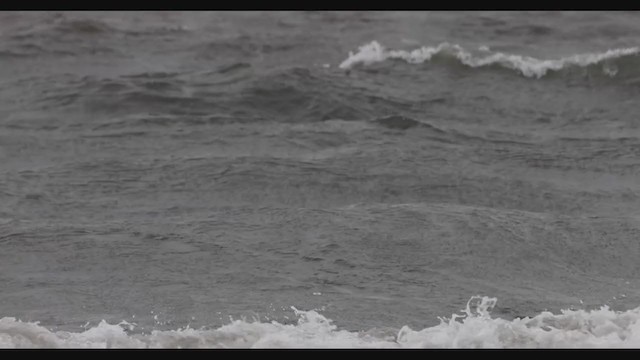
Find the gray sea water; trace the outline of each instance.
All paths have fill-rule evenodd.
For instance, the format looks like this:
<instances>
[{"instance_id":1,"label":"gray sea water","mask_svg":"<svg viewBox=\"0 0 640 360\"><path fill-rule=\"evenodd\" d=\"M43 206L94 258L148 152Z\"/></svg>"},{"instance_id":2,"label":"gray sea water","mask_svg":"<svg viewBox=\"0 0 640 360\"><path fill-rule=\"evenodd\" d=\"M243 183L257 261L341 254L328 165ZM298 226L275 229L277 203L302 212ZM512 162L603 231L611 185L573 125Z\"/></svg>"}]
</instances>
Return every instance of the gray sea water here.
<instances>
[{"instance_id":1,"label":"gray sea water","mask_svg":"<svg viewBox=\"0 0 640 360\"><path fill-rule=\"evenodd\" d=\"M640 346L640 101L640 13L626 12L4 12L0 13L0 346L5 347L398 347L523 347Z\"/></svg>"}]
</instances>

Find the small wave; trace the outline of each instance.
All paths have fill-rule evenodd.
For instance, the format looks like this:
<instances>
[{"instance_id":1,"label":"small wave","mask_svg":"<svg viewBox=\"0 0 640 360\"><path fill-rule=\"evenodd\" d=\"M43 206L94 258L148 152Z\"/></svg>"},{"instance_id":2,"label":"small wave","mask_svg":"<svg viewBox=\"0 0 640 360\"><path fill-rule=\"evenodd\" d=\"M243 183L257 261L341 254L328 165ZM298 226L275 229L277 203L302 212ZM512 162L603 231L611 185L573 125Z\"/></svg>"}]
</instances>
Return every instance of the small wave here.
<instances>
[{"instance_id":1,"label":"small wave","mask_svg":"<svg viewBox=\"0 0 640 360\"><path fill-rule=\"evenodd\" d=\"M639 347L640 340L640 308L621 312L612 310L605 306L595 310L563 310L559 315L545 311L531 318L527 317L508 320L491 317L491 311L498 299L474 295L460 314L454 314L449 318L441 318L439 325L416 331L405 325L398 332L382 331L378 329L356 332L338 329L332 321L314 310L302 311L292 308L298 318L297 323L264 322L237 320L216 329L198 329L186 328L162 331L156 330L146 334L132 334L135 325L124 321L117 324L109 324L103 320L99 325L81 332L52 331L35 323L20 321L10 317L0 318L0 347L7 348L600 348Z\"/></svg>"},{"instance_id":2,"label":"small wave","mask_svg":"<svg viewBox=\"0 0 640 360\"><path fill-rule=\"evenodd\" d=\"M68 56L72 56L76 54L74 52L63 49L46 48L35 44L28 43L24 43L16 46L11 46L10 44L6 44L7 48L0 49L0 58L13 58L18 59L23 58L36 57L45 55Z\"/></svg>"},{"instance_id":3,"label":"small wave","mask_svg":"<svg viewBox=\"0 0 640 360\"><path fill-rule=\"evenodd\" d=\"M558 71L570 67L585 67L602 64L602 70L606 75L615 76L618 72L617 66L609 61L629 56L639 56L640 48L634 47L608 50L600 53L592 53L575 55L558 59L550 60L537 59L533 57L497 52L492 52L486 47L481 47L478 53L473 53L456 44L442 43L434 47L428 47L424 46L411 51L387 49L375 40L360 47L356 53L350 52L349 57L338 66L342 69L349 69L359 64L368 65L392 59L400 59L412 64L419 64L432 60L435 56L452 57L464 65L474 68L490 66L499 66L520 72L523 76L540 78L551 71Z\"/></svg>"},{"instance_id":4,"label":"small wave","mask_svg":"<svg viewBox=\"0 0 640 360\"><path fill-rule=\"evenodd\" d=\"M31 26L9 36L15 40L39 39L63 35L98 35L106 34L118 30L106 22L96 20L86 19L70 19L63 15L59 15L49 21L42 22L34 26Z\"/></svg>"},{"instance_id":5,"label":"small wave","mask_svg":"<svg viewBox=\"0 0 640 360\"><path fill-rule=\"evenodd\" d=\"M100 34L109 32L115 30L105 22L87 19L77 19L75 20L68 20L59 22L57 29L63 32L85 34Z\"/></svg>"},{"instance_id":6,"label":"small wave","mask_svg":"<svg viewBox=\"0 0 640 360\"><path fill-rule=\"evenodd\" d=\"M425 122L416 120L408 117L397 115L392 115L373 119L372 122L389 129L400 130L406 130L418 127L423 128L429 129L439 134L445 134L446 132L440 129L435 126Z\"/></svg>"}]
</instances>

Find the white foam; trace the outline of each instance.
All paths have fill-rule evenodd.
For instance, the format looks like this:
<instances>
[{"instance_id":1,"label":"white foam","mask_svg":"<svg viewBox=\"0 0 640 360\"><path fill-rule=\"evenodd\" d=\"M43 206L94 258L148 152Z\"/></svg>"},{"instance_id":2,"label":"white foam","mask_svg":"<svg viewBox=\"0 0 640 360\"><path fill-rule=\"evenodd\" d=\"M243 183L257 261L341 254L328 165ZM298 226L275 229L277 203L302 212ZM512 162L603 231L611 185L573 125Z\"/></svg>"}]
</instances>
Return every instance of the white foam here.
<instances>
[{"instance_id":1,"label":"white foam","mask_svg":"<svg viewBox=\"0 0 640 360\"><path fill-rule=\"evenodd\" d=\"M558 314L543 312L532 318L523 318L510 321L491 317L490 311L496 302L495 298L475 296L471 299L463 312L441 320L440 325L415 331L407 326L402 327L396 335L376 335L376 331L356 332L341 330L330 320L315 311L301 311L294 309L298 319L297 324L283 324L273 321L269 323L237 320L216 329L193 329L189 328L166 331L154 331L149 334L130 334L126 331L134 325L124 322L114 325L104 322L83 332L52 331L35 323L24 322L8 317L0 319L0 347L7 348L608 348L640 346L640 308L623 312L612 311L606 306L594 311L576 310L565 310Z\"/></svg>"},{"instance_id":2,"label":"white foam","mask_svg":"<svg viewBox=\"0 0 640 360\"><path fill-rule=\"evenodd\" d=\"M636 55L640 53L640 48L636 47L613 49L600 53L580 54L553 60L545 60L532 57L498 52L490 52L489 48L484 46L479 48L482 54L475 55L456 44L442 43L434 47L421 47L410 51L400 50L389 50L375 40L360 47L356 53L350 52L348 57L338 66L343 69L348 69L357 64L368 65L390 59L400 59L413 64L418 64L431 60L435 54L447 54L457 59L463 64L474 68L493 65L497 65L518 71L525 76L539 78L551 71L556 71L569 66L587 66L604 62L608 60L630 55ZM603 72L610 76L616 76L617 70L614 65L604 63Z\"/></svg>"}]
</instances>

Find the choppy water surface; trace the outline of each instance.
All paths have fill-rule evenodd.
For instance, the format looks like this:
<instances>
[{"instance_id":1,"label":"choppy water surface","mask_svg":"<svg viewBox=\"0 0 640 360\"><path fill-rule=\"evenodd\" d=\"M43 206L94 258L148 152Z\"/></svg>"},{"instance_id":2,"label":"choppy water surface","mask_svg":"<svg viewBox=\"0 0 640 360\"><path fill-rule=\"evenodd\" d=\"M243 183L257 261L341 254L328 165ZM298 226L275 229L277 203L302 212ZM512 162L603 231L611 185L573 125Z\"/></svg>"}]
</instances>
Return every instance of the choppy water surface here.
<instances>
[{"instance_id":1,"label":"choppy water surface","mask_svg":"<svg viewBox=\"0 0 640 360\"><path fill-rule=\"evenodd\" d=\"M640 130L638 124L640 86L640 13L626 12L2 12L0 24L0 347L640 347L640 242Z\"/></svg>"}]
</instances>

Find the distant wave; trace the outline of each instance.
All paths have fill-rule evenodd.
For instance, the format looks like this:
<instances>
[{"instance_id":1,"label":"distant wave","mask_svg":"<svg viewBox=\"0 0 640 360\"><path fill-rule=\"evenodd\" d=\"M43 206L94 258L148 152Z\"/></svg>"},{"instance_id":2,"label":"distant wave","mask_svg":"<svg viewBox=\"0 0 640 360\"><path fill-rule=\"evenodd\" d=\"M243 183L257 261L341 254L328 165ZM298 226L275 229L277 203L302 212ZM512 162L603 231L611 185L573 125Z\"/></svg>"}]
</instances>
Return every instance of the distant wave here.
<instances>
[{"instance_id":1,"label":"distant wave","mask_svg":"<svg viewBox=\"0 0 640 360\"><path fill-rule=\"evenodd\" d=\"M421 64L437 56L444 56L452 58L465 65L475 68L495 65L518 71L524 76L540 78L551 71L558 71L572 66L585 67L593 65L602 64L604 73L610 76L615 76L618 71L616 65L608 61L631 56L639 56L640 48L636 47L614 49L599 53L580 54L552 60L537 59L533 57L491 51L485 47L481 47L475 54L456 44L442 43L434 47L424 46L411 51L387 49L377 41L372 42L361 46L357 52L350 52L349 56L338 66L343 69L349 69L359 64L367 65L392 59L400 59L412 64Z\"/></svg>"},{"instance_id":2,"label":"distant wave","mask_svg":"<svg viewBox=\"0 0 640 360\"><path fill-rule=\"evenodd\" d=\"M24 322L8 317L0 319L0 347L7 348L607 348L640 346L640 308L623 312L612 311L605 306L593 311L577 310L564 310L559 314L544 312L532 318L526 317L510 321L491 317L490 312L497 300L489 297L473 296L461 314L455 314L447 319L442 317L440 325L417 331L405 326L395 333L379 329L357 332L340 330L330 320L315 311L300 311L294 308L298 321L294 324L283 324L276 322L251 322L236 320L217 329L197 329L188 328L164 331L153 331L147 334L129 334L134 325L126 322L113 325L103 321L98 325L83 332L51 331L35 323Z\"/></svg>"}]
</instances>

